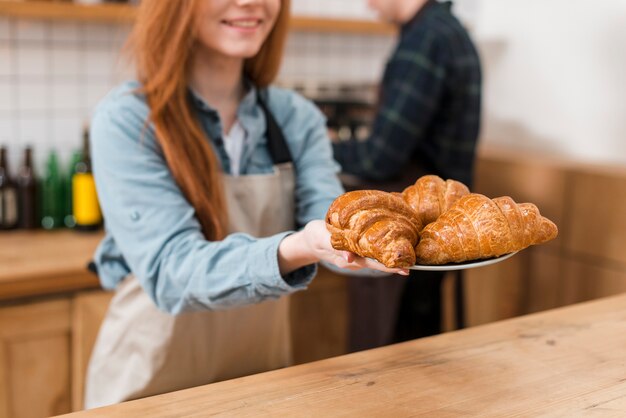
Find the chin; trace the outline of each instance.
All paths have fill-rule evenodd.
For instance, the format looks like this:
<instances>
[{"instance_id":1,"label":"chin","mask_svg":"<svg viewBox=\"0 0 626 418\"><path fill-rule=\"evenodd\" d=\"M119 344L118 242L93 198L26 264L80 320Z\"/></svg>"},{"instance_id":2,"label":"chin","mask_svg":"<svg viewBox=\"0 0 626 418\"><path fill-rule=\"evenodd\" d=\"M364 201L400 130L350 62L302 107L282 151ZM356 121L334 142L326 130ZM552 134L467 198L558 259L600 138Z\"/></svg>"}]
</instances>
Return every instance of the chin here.
<instances>
[{"instance_id":1,"label":"chin","mask_svg":"<svg viewBox=\"0 0 626 418\"><path fill-rule=\"evenodd\" d=\"M232 50L230 51L230 55L235 58L248 59L252 58L257 55L260 50L260 48L250 48L252 49Z\"/></svg>"},{"instance_id":2,"label":"chin","mask_svg":"<svg viewBox=\"0 0 626 418\"><path fill-rule=\"evenodd\" d=\"M233 43L223 44L219 50L224 54L236 58L242 58L246 59L254 56L258 53L262 46L262 42L231 42Z\"/></svg>"}]
</instances>

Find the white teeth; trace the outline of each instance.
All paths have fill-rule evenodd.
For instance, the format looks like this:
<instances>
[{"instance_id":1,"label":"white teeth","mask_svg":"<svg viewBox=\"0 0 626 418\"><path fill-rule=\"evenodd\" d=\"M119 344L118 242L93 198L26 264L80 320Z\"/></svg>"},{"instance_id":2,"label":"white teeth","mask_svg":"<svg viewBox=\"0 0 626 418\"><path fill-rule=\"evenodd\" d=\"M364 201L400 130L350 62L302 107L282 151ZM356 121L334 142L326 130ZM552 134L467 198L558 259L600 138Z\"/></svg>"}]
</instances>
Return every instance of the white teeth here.
<instances>
[{"instance_id":1,"label":"white teeth","mask_svg":"<svg viewBox=\"0 0 626 418\"><path fill-rule=\"evenodd\" d=\"M257 26L258 22L259 21L236 21L234 22L229 22L227 23L231 26L246 28L251 28Z\"/></svg>"}]
</instances>

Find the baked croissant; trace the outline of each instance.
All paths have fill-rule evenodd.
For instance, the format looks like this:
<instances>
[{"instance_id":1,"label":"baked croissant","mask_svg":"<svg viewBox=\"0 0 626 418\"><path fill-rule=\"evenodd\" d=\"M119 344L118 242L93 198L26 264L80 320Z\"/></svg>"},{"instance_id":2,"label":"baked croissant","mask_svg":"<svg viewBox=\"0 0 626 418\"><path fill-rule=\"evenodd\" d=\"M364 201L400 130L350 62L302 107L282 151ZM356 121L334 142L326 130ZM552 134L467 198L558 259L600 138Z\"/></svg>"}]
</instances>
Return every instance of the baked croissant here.
<instances>
[{"instance_id":1,"label":"baked croissant","mask_svg":"<svg viewBox=\"0 0 626 418\"><path fill-rule=\"evenodd\" d=\"M422 225L426 226L437 219L440 215L446 211L461 197L470 193L468 187L462 183L451 179L445 180L435 175L426 175L421 177L412 185L406 188L402 193L404 199L417 213L420 218Z\"/></svg>"},{"instance_id":2,"label":"baked croissant","mask_svg":"<svg viewBox=\"0 0 626 418\"><path fill-rule=\"evenodd\" d=\"M460 199L434 222L422 229L420 241L416 248L417 261L422 264L441 264L494 257L521 250L531 245L538 244L554 239L558 233L556 225L545 217L541 216L536 206L531 203L518 204L508 196L491 199L481 194L469 194Z\"/></svg>"},{"instance_id":3,"label":"baked croissant","mask_svg":"<svg viewBox=\"0 0 626 418\"><path fill-rule=\"evenodd\" d=\"M326 221L327 228L331 233L331 243L334 249L350 251L364 257L374 258L388 267L407 267L415 264L415 248L418 238L418 233L422 226L413 211L403 199L390 193L374 190L359 190L346 193L338 197L332 204L327 212Z\"/></svg>"}]
</instances>

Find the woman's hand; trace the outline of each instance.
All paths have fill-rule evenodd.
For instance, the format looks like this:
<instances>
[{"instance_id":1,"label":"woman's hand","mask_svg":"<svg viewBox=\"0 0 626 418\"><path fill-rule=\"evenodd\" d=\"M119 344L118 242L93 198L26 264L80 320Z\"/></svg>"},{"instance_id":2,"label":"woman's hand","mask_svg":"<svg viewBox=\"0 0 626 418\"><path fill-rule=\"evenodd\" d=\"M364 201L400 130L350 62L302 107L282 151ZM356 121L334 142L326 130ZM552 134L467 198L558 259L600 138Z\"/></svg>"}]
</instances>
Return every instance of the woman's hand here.
<instances>
[{"instance_id":1,"label":"woman's hand","mask_svg":"<svg viewBox=\"0 0 626 418\"><path fill-rule=\"evenodd\" d=\"M350 252L337 250L331 247L331 236L323 220L315 220L308 223L304 229L285 238L278 247L279 263L281 274L285 275L303 266L321 261L325 261L343 269L357 270L365 268L404 275L408 275L408 269L389 268L372 259L362 257Z\"/></svg>"}]
</instances>

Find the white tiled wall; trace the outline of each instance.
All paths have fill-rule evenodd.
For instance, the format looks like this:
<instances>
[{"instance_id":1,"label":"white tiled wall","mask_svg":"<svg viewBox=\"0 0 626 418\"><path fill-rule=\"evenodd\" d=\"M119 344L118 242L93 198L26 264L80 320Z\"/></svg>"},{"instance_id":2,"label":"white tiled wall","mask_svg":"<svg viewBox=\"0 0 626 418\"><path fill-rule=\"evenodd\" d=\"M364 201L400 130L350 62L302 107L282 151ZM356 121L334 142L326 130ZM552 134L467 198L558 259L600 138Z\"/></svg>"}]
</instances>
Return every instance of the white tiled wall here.
<instances>
[{"instance_id":1,"label":"white tiled wall","mask_svg":"<svg viewBox=\"0 0 626 418\"><path fill-rule=\"evenodd\" d=\"M116 59L120 45L128 32L128 27L116 25L87 25L70 22L47 22L0 17L0 144L8 145L11 167L16 168L23 148L28 144L35 148L35 159L39 167L50 149L56 149L64 160L80 145L81 126L88 120L90 112L94 105L111 87L129 74L129 69L120 65Z\"/></svg>"},{"instance_id":2,"label":"white tiled wall","mask_svg":"<svg viewBox=\"0 0 626 418\"><path fill-rule=\"evenodd\" d=\"M343 18L366 19L374 19L376 16L372 11L368 9L366 0L292 0L292 13L295 15L306 15Z\"/></svg>"},{"instance_id":3,"label":"white tiled wall","mask_svg":"<svg viewBox=\"0 0 626 418\"><path fill-rule=\"evenodd\" d=\"M36 162L40 169L50 149L56 149L65 163L72 151L80 146L82 125L87 121L94 106L108 90L122 80L132 76L132 71L121 58L119 52L130 28L124 25L24 20L0 17L0 144L8 145L11 168L15 170L21 158L22 150L27 144L34 145ZM381 73L383 64L395 40L386 36L370 36L303 33L294 33L290 35L280 79L284 83L311 83L324 81L341 82L376 82ZM332 12L334 16L363 17L368 13L357 6L366 2L359 0L325 1L327 7L320 7L321 2L295 1L296 13L318 15Z\"/></svg>"}]
</instances>

